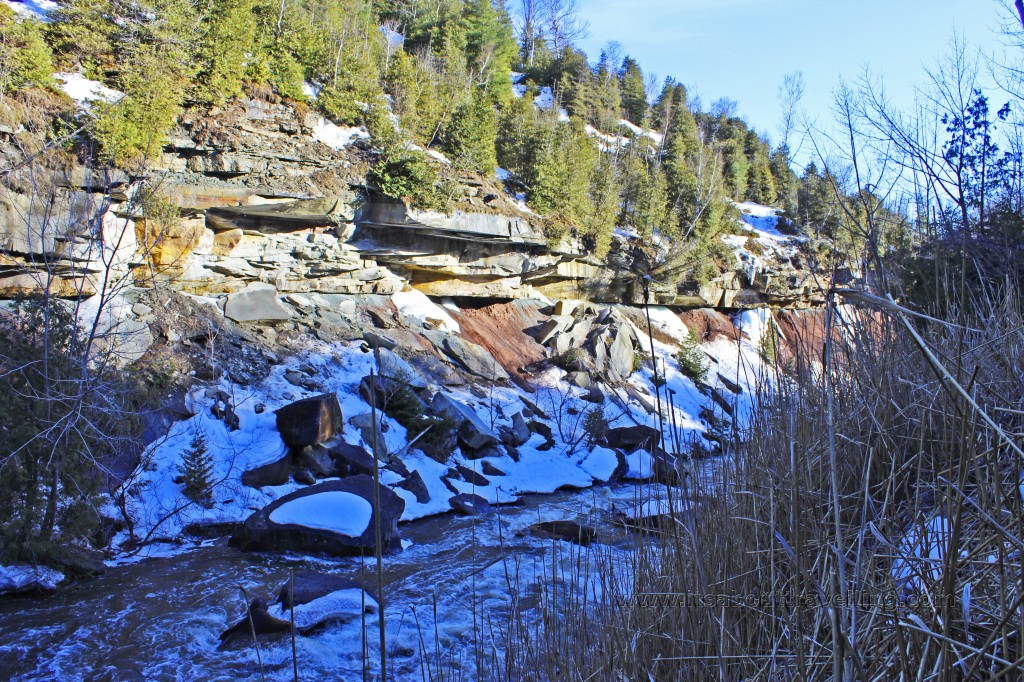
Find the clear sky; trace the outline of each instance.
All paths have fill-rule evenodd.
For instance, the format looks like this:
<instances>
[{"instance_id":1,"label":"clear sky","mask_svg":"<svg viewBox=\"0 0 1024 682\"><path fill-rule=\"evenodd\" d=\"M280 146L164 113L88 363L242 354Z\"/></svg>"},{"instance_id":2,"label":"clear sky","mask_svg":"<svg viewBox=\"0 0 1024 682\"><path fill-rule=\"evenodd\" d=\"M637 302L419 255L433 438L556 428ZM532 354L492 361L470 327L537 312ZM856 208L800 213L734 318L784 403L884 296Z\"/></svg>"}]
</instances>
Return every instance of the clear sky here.
<instances>
[{"instance_id":1,"label":"clear sky","mask_svg":"<svg viewBox=\"0 0 1024 682\"><path fill-rule=\"evenodd\" d=\"M1001 45L997 31L1005 17L998 0L579 0L582 13L590 23L590 37L581 43L594 63L603 45L612 40L621 43L623 52L637 59L646 72L654 72L662 79L670 74L700 95L705 109L721 96L738 101L738 114L757 130L777 141L780 112L777 91L786 73L802 71L805 83L803 107L811 116L830 116L832 92L841 78L855 79L867 65L884 76L889 94L910 93L913 84L923 80L923 67L944 51L955 29L971 43L991 50Z\"/></svg>"}]
</instances>

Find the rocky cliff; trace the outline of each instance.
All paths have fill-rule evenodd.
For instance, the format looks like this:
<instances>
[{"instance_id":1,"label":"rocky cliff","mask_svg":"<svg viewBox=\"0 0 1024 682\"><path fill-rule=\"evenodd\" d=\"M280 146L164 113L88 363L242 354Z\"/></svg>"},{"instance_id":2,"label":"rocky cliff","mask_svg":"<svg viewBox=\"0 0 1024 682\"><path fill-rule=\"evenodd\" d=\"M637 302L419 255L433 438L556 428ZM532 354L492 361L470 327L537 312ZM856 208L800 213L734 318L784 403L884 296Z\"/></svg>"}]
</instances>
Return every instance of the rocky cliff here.
<instances>
[{"instance_id":1,"label":"rocky cliff","mask_svg":"<svg viewBox=\"0 0 1024 682\"><path fill-rule=\"evenodd\" d=\"M239 291L254 283L268 283L282 293L391 294L410 287L434 297L462 296L489 299L576 299L607 303L642 303L644 263L650 260L652 247L635 235L617 233L609 258L597 259L579 242L550 243L544 238L544 218L533 213L500 180L456 171L438 153L430 157L453 192L450 213L423 211L387 197L365 181L373 155L365 130L340 128L294 105L244 98L208 115L184 117L157 161L145 168L101 172L56 154L25 154L44 142L27 130L0 132L0 154L10 170L0 185L0 297L38 288L46 273L62 296L95 294L107 269L130 274L139 286L162 284L193 294L225 294ZM818 301L817 288L802 264L800 239L773 231L771 216L755 211L733 236L736 258L723 275L698 286L653 282L651 297L657 303L695 307L803 307ZM169 221L153 196L177 206L180 215Z\"/></svg>"}]
</instances>

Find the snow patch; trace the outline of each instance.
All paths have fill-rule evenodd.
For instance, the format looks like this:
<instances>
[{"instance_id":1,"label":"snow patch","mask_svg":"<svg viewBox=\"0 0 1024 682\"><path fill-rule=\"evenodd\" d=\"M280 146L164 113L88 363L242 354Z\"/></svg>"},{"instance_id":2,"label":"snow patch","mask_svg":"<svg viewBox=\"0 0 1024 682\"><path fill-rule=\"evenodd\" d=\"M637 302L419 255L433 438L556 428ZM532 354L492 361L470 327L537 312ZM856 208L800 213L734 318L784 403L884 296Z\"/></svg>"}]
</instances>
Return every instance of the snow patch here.
<instances>
[{"instance_id":1,"label":"snow patch","mask_svg":"<svg viewBox=\"0 0 1024 682\"><path fill-rule=\"evenodd\" d=\"M761 344L766 334L775 327L774 317L768 307L744 310L736 314L733 320L735 326L749 338L754 344Z\"/></svg>"},{"instance_id":2,"label":"snow patch","mask_svg":"<svg viewBox=\"0 0 1024 682\"><path fill-rule=\"evenodd\" d=\"M268 518L274 523L288 525L297 525L309 528L329 531L352 537L357 537L363 534L369 525L372 514L372 505L365 499L355 494L341 491L330 491L297 498L285 503L271 512Z\"/></svg>"},{"instance_id":3,"label":"snow patch","mask_svg":"<svg viewBox=\"0 0 1024 682\"><path fill-rule=\"evenodd\" d=\"M5 4L17 14L20 16L33 19L44 22L50 22L50 14L59 8L59 4L51 0L22 0L18 1L10 0L5 0Z\"/></svg>"},{"instance_id":4,"label":"snow patch","mask_svg":"<svg viewBox=\"0 0 1024 682\"><path fill-rule=\"evenodd\" d=\"M401 315L415 319L421 322L430 322L443 330L456 333L461 331L459 324L450 316L446 310L432 301L424 294L417 290L412 289L392 295L392 300Z\"/></svg>"},{"instance_id":5,"label":"snow patch","mask_svg":"<svg viewBox=\"0 0 1024 682\"><path fill-rule=\"evenodd\" d=\"M59 73L54 75L58 81L58 87L77 103L80 108L89 109L94 102L99 101L111 103L118 101L123 97L124 93L105 86L98 81L89 79L80 73Z\"/></svg>"},{"instance_id":6,"label":"snow patch","mask_svg":"<svg viewBox=\"0 0 1024 682\"><path fill-rule=\"evenodd\" d=\"M893 564L892 573L897 583L903 586L905 590L919 589L924 579L935 581L941 576L941 566L948 551L952 533L952 525L950 520L938 514L930 519L921 526L916 525L909 529L900 543L897 553L898 558Z\"/></svg>"},{"instance_id":7,"label":"snow patch","mask_svg":"<svg viewBox=\"0 0 1024 682\"><path fill-rule=\"evenodd\" d=\"M370 139L370 134L363 127L345 127L339 126L328 120L320 118L313 132L314 139L337 151L360 139Z\"/></svg>"}]
</instances>

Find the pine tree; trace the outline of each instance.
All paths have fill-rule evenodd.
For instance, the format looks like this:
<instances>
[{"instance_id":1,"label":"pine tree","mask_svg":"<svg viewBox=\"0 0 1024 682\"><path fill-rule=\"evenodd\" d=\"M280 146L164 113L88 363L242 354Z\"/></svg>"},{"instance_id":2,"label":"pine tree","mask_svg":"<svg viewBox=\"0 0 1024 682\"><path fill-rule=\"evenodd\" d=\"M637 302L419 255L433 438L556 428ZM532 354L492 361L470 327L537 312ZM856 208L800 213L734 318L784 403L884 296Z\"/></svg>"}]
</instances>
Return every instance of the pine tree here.
<instances>
[{"instance_id":1,"label":"pine tree","mask_svg":"<svg viewBox=\"0 0 1024 682\"><path fill-rule=\"evenodd\" d=\"M212 478L213 465L212 458L208 451L207 443L204 435L197 430L188 449L182 456L181 471L183 482L184 495L190 499L206 508L211 508L214 503L212 492L213 484Z\"/></svg>"},{"instance_id":2,"label":"pine tree","mask_svg":"<svg viewBox=\"0 0 1024 682\"><path fill-rule=\"evenodd\" d=\"M34 20L17 18L12 10L5 5L0 7L0 95L9 89L34 86L47 86L52 82L53 66L51 52L44 40L40 24Z\"/></svg>"},{"instance_id":3,"label":"pine tree","mask_svg":"<svg viewBox=\"0 0 1024 682\"><path fill-rule=\"evenodd\" d=\"M637 61L627 56L623 62L619 75L623 114L626 119L635 124L642 126L646 124L648 109L648 105L643 73Z\"/></svg>"},{"instance_id":4,"label":"pine tree","mask_svg":"<svg viewBox=\"0 0 1024 682\"><path fill-rule=\"evenodd\" d=\"M195 100L204 103L219 105L229 98L240 94L247 56L256 51L257 18L255 12L257 5L256 0L218 0L214 2L208 0L205 22L206 32L198 48L198 59L201 65L193 87Z\"/></svg>"}]
</instances>

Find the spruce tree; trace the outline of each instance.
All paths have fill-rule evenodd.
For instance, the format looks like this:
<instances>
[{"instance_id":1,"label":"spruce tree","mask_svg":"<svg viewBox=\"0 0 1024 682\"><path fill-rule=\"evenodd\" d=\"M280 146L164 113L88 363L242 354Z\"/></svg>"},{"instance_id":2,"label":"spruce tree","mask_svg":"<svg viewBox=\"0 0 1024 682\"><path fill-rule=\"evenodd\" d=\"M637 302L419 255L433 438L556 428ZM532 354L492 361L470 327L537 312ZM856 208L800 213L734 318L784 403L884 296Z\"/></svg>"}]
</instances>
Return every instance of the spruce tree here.
<instances>
[{"instance_id":1,"label":"spruce tree","mask_svg":"<svg viewBox=\"0 0 1024 682\"><path fill-rule=\"evenodd\" d=\"M212 478L213 466L212 458L208 450L207 443L204 435L197 430L189 448L182 456L181 471L183 482L184 495L190 499L206 508L211 508L214 503L212 492L213 484Z\"/></svg>"},{"instance_id":2,"label":"spruce tree","mask_svg":"<svg viewBox=\"0 0 1024 682\"><path fill-rule=\"evenodd\" d=\"M630 57L625 57L619 75L623 114L625 118L636 125L642 126L646 124L648 109L648 105L643 74L638 62Z\"/></svg>"}]
</instances>

